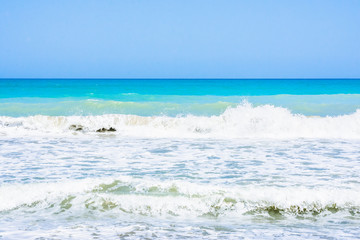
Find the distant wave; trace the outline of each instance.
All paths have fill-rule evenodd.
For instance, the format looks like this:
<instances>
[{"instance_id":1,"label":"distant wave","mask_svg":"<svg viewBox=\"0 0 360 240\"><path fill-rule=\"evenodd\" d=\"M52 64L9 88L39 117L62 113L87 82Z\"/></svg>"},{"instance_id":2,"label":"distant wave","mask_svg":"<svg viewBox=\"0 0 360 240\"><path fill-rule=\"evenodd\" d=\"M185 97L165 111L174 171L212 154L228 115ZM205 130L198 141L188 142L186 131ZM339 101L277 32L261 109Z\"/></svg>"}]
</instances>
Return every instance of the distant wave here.
<instances>
[{"instance_id":1,"label":"distant wave","mask_svg":"<svg viewBox=\"0 0 360 240\"><path fill-rule=\"evenodd\" d=\"M217 115L225 111L228 107L238 105L235 103L228 102L200 103L183 103L161 102L125 102L117 101L88 99L88 100L49 102L10 102L0 103L0 115L16 117L37 115L60 116L83 115L81 116L93 115L116 114L128 114L144 116L162 115L173 116L188 114L203 115L208 116L213 115Z\"/></svg>"},{"instance_id":2,"label":"distant wave","mask_svg":"<svg viewBox=\"0 0 360 240\"><path fill-rule=\"evenodd\" d=\"M27 135L50 134L69 134L73 135L100 134L105 134L95 132L99 129L104 128L115 128L117 132L110 132L113 134L124 136L160 138L158 137L189 138L300 138L333 138L360 139L360 111L359 109L353 114L330 117L311 117L298 114L292 114L287 108L276 107L272 105L263 105L255 107L248 103L244 102L236 107L229 107L221 115L205 116L199 116L189 115L176 117L162 116L157 116L145 117L134 115L116 114L92 116L47 116L39 115L27 117L20 117L16 118L4 116L0 117L0 135L10 136ZM79 126L80 131L76 131L71 127L72 125Z\"/></svg>"},{"instance_id":3,"label":"distant wave","mask_svg":"<svg viewBox=\"0 0 360 240\"><path fill-rule=\"evenodd\" d=\"M146 179L137 179L129 177L121 177L117 179L96 179L74 180L55 183L21 184L4 185L0 186L0 212L19 211L46 212L53 214L69 211L73 214L90 213L99 213L109 211L120 213L151 216L210 217L239 217L243 215L271 215L276 217L298 215L324 216L335 213L341 213L349 216L360 215L360 189L343 189L291 187L282 188L272 187L247 187L237 186L227 187L203 185L181 181L167 181L163 182Z\"/></svg>"},{"instance_id":4,"label":"distant wave","mask_svg":"<svg viewBox=\"0 0 360 240\"><path fill-rule=\"evenodd\" d=\"M338 94L334 95L285 95L263 96L181 96L172 95L170 96L154 95L138 95L134 98L122 101L115 100L93 99L53 98L0 98L0 116L20 117L37 115L58 116L69 116L78 115L85 116L111 114L122 114L144 116L151 116L162 115L174 117L180 115L186 115L190 114L198 116L206 116L219 115L225 111L228 107L236 107L239 103L246 102L250 102L255 106L259 106L268 104L289 109L293 113L299 113L307 116L311 115L322 116L335 116L352 113L360 108L360 94Z\"/></svg>"}]
</instances>

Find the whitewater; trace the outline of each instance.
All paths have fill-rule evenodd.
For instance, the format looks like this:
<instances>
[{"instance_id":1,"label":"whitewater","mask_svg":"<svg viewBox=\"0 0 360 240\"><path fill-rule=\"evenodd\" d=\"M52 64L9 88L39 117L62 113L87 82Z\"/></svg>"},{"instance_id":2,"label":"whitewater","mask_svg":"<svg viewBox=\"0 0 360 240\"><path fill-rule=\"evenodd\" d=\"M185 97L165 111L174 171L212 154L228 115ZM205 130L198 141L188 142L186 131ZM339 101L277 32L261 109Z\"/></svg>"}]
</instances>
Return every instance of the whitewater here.
<instances>
[{"instance_id":1,"label":"whitewater","mask_svg":"<svg viewBox=\"0 0 360 240\"><path fill-rule=\"evenodd\" d=\"M331 138L360 139L360 109L352 114L332 117L306 116L299 114L293 114L287 108L276 107L272 105L265 105L254 107L249 102L244 102L235 107L228 107L223 113L218 116L197 116L191 115L175 117L161 116L155 116L147 117L134 115L116 114L112 114L92 116L50 116L38 115L27 117L0 117L0 134L7 136L18 135L59 134L74 133L73 128L78 128L77 133L89 134L95 133L97 129L114 127L117 131L112 134L124 136L158 138L162 137L189 138L195 138L199 137L208 138L316 138Z\"/></svg>"},{"instance_id":2,"label":"whitewater","mask_svg":"<svg viewBox=\"0 0 360 240\"><path fill-rule=\"evenodd\" d=\"M264 239L360 239L360 80L181 80L45 80L20 80L0 80L0 239Z\"/></svg>"}]
</instances>

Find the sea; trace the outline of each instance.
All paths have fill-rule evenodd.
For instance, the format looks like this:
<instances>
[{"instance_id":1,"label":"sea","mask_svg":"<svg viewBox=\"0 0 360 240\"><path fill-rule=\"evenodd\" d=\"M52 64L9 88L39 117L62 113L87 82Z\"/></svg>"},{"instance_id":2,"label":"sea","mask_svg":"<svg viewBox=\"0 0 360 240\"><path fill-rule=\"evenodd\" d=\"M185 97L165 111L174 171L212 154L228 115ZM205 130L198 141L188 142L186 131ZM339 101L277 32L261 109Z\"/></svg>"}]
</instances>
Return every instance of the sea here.
<instances>
[{"instance_id":1,"label":"sea","mask_svg":"<svg viewBox=\"0 0 360 240\"><path fill-rule=\"evenodd\" d=\"M0 239L225 239L360 239L360 79L0 79Z\"/></svg>"}]
</instances>

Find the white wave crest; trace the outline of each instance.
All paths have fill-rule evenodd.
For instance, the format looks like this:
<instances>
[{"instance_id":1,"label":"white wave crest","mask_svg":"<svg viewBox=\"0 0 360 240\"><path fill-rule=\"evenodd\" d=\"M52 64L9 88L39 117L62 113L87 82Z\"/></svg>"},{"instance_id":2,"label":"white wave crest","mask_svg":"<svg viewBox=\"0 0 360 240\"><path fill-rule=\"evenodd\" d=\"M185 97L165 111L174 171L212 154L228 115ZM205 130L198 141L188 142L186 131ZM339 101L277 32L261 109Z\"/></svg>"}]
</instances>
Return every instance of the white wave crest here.
<instances>
[{"instance_id":1,"label":"white wave crest","mask_svg":"<svg viewBox=\"0 0 360 240\"><path fill-rule=\"evenodd\" d=\"M197 138L201 137L206 138L339 138L360 139L360 110L348 115L320 117L309 117L298 114L292 114L287 108L276 107L272 105L264 105L255 107L248 103L243 103L234 108L229 108L221 115L208 117L191 115L178 117L160 116L145 117L134 115L111 114L107 115L89 116L47 116L39 115L27 117L12 118L4 116L0 117L0 135L12 136L25 135L50 134L62 134L75 133L79 135L84 134L105 134L103 133L95 133L97 129L114 127L117 131L110 133L122 136L147 137L153 138L166 137L183 138L181 137ZM71 129L71 125L81 126L78 132Z\"/></svg>"},{"instance_id":2,"label":"white wave crest","mask_svg":"<svg viewBox=\"0 0 360 240\"><path fill-rule=\"evenodd\" d=\"M349 214L360 214L360 192L358 188L344 189L290 187L284 188L272 187L210 186L181 181L167 181L163 182L146 179L136 179L128 177L114 179L97 179L75 180L65 182L29 184L8 184L0 187L0 212L24 210L31 208L35 213L43 210L58 213L70 210L74 214L88 212L96 212L113 211L121 213L152 216L211 217L235 217L247 214L280 214L285 215L335 213L340 211Z\"/></svg>"}]
</instances>

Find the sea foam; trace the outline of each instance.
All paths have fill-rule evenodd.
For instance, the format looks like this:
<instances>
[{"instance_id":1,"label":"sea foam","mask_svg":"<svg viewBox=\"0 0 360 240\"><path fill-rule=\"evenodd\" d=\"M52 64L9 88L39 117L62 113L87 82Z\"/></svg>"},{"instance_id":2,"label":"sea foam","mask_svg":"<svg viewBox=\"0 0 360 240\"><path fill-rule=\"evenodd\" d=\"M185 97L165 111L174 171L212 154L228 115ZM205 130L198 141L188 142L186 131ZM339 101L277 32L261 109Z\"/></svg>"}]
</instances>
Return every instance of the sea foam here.
<instances>
[{"instance_id":1,"label":"sea foam","mask_svg":"<svg viewBox=\"0 0 360 240\"><path fill-rule=\"evenodd\" d=\"M4 116L0 117L0 135L13 136L25 135L62 134L80 135L93 134L100 134L95 131L101 128L114 128L118 131L110 133L122 136L157 138L169 137L176 138L333 138L356 139L360 139L360 110L348 115L319 117L320 116L306 116L292 113L288 109L271 105L253 106L246 102L235 107L229 107L221 115L207 116L197 116L191 115L174 117L164 116L156 116L146 117L134 115L113 114L92 116L50 116L38 115L34 116L13 118ZM74 132L71 128L71 125L78 125L82 127L81 131Z\"/></svg>"},{"instance_id":2,"label":"sea foam","mask_svg":"<svg viewBox=\"0 0 360 240\"><path fill-rule=\"evenodd\" d=\"M358 188L337 189L333 188L318 188L292 187L282 188L276 187L234 186L213 186L180 181L167 181L161 182L157 180L145 179L137 179L129 177L76 180L53 183L21 184L4 185L0 187L0 212L7 211L26 211L31 209L31 211L57 213L70 210L73 214L79 214L110 211L129 214L153 216L194 217L238 217L245 214L263 214L294 215L332 213L343 212L349 215L360 213L360 192Z\"/></svg>"}]
</instances>

